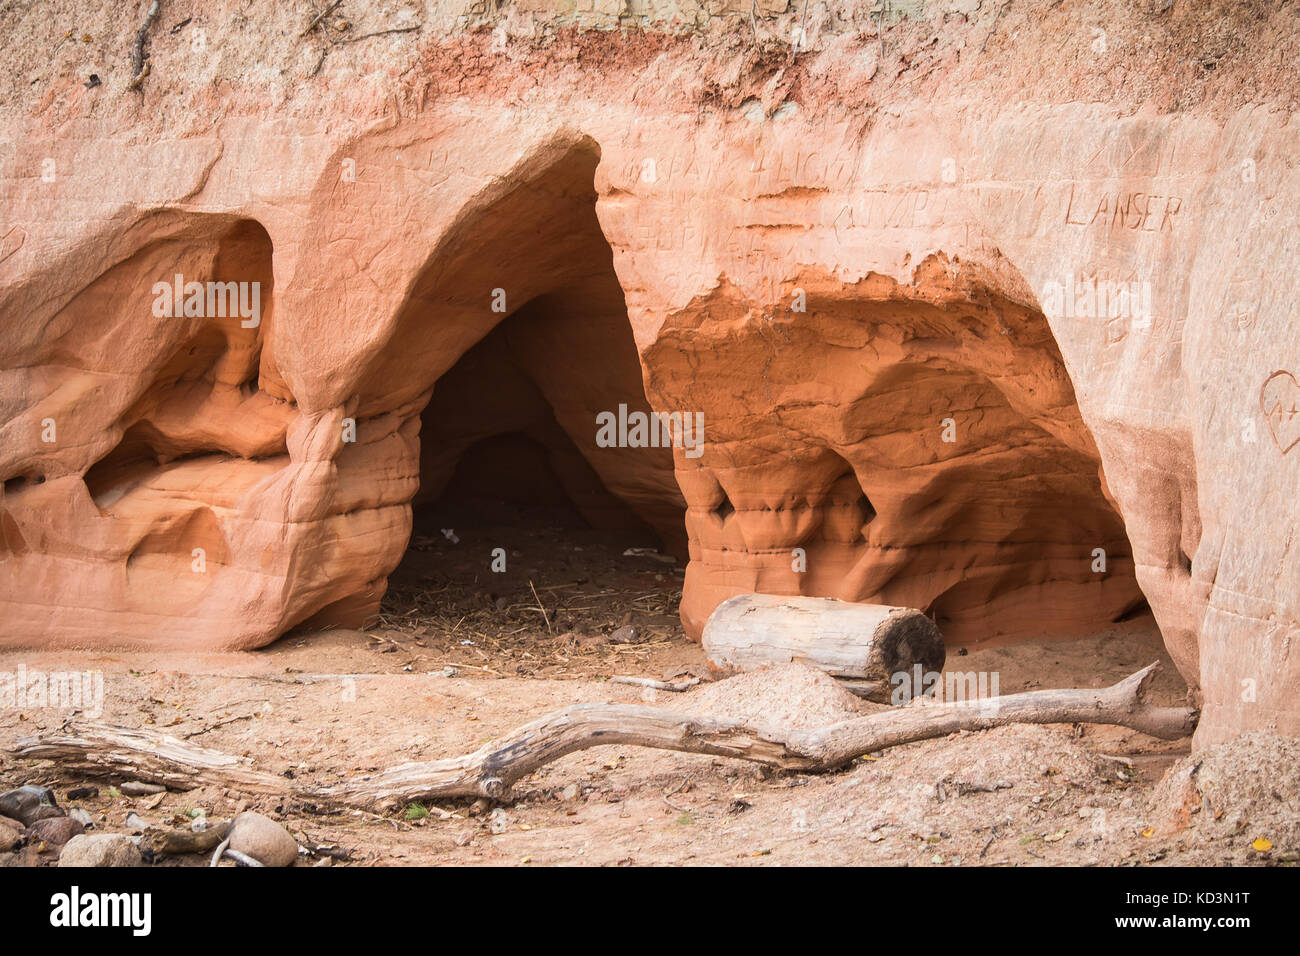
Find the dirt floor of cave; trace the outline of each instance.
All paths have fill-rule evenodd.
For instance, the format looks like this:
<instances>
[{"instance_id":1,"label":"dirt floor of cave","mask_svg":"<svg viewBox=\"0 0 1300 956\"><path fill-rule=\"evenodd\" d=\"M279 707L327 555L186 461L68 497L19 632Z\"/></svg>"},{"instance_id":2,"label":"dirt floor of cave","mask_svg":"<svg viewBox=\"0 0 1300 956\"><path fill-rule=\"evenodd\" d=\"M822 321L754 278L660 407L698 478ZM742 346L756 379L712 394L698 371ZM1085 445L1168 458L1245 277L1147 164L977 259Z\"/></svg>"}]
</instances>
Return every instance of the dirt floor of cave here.
<instances>
[{"instance_id":1,"label":"dirt floor of cave","mask_svg":"<svg viewBox=\"0 0 1300 956\"><path fill-rule=\"evenodd\" d=\"M673 863L1003 865L1271 862L1250 847L1264 821L1201 841L1151 831L1149 798L1165 771L1188 750L1188 742L1162 742L1122 729L1078 725L1062 727L1011 727L898 747L829 775L777 773L740 762L617 746L569 755L520 783L514 801L495 812L482 802L448 801L383 817L354 811L321 816L285 800L255 797L211 787L159 797L127 798L109 784L61 775L56 767L0 762L0 789L36 781L52 784L61 800L75 786L97 782L98 796L65 803L86 808L101 830L124 832L129 811L157 824L187 825L195 808L225 819L241 808L258 809L284 822L306 847L337 847L299 865L496 864L669 864ZM465 752L538 715L577 702L652 702L663 706L749 713L811 723L870 708L810 671L711 682L699 646L686 639L675 616L682 569L658 553L627 554L610 535L539 528L522 537L515 525L506 575L485 576L495 528L450 537L417 533L375 628L292 634L260 653L199 654L0 653L0 669L103 670L105 678L104 722L159 729L198 744L252 757L259 768L324 783L393 765ZM949 669L998 672L1001 693L1051 686L1102 687L1159 658L1158 703L1178 704L1185 692L1148 616L1083 639L949 652ZM56 730L67 716L62 712L0 710L0 741ZM619 674L665 678L702 677L701 685L679 695L608 682ZM0 857L0 866L50 863L55 855L30 847ZM611 643L610 634L631 624L638 631L635 643ZM171 865L203 865L196 857L167 861Z\"/></svg>"}]
</instances>

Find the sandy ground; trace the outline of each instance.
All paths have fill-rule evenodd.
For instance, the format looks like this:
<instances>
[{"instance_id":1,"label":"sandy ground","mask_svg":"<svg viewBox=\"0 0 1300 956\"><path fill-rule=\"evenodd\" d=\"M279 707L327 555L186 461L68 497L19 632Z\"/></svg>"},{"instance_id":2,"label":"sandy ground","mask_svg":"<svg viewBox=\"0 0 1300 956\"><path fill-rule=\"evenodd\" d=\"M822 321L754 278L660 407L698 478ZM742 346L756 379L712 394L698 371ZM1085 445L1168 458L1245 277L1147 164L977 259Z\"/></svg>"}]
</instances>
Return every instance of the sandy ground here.
<instances>
[{"instance_id":1,"label":"sandy ground","mask_svg":"<svg viewBox=\"0 0 1300 956\"><path fill-rule=\"evenodd\" d=\"M282 800L253 798L212 788L132 800L100 780L97 797L65 802L86 808L102 830L120 830L132 809L152 823L187 822L195 807L224 819L242 807L260 810L284 822L308 847L339 847L356 864L601 864L738 863L976 865L1265 862L1249 844L1263 834L1248 819L1239 833L1192 844L1179 833L1142 835L1160 823L1148 806L1154 785L1187 747L1111 727L1008 727L897 748L830 775L776 773L735 761L611 746L574 754L545 768L516 787L517 799L501 809L459 800L382 817L354 812L320 816ZM336 632L279 644L266 653L138 660L110 655L41 655L25 661L30 669L102 668L108 689L104 720L135 726L152 726L196 743L252 757L260 768L324 783L402 762L468 751L534 716L579 701L643 701L689 708L693 699L748 680L740 698L757 693L749 676L673 695L609 683L591 675L573 679L502 676L463 670L455 678L405 670L406 653L376 653L372 638L360 632ZM1096 638L1072 643L973 652L957 661L967 669L999 668L1004 693L1039 685L1048 666L1055 685L1089 673L1108 683L1161 655L1148 622L1136 622ZM837 688L807 687L785 675L756 690L796 714L819 718L860 705ZM679 639L653 651L655 667L637 667L623 655L609 655L610 671L658 674L702 659L697 646ZM0 786L50 782L61 798L82 781L46 767L0 763ZM0 740L55 730L65 715L44 710L0 716ZM1158 699L1175 704L1181 691L1165 672ZM29 851L0 862L35 863L53 856Z\"/></svg>"},{"instance_id":2,"label":"sandy ground","mask_svg":"<svg viewBox=\"0 0 1300 956\"><path fill-rule=\"evenodd\" d=\"M974 865L1289 863L1300 859L1300 761L1277 739L1247 742L1220 759L1199 754L1196 775L1183 763L1161 790L1159 781L1188 751L1190 741L1164 742L1121 728L1068 725L1006 727L894 748L830 774L779 773L738 761L621 746L597 748L565 757L519 783L509 804L463 801L403 807L386 816L350 811L324 813L288 798L264 798L211 787L147 797L123 797L116 781L89 781L50 766L0 758L0 790L28 783L50 784L64 805L84 807L100 830L125 832L130 811L155 825L186 826L198 810L215 819L253 808L282 821L307 849L299 865L829 864ZM564 555L541 566L518 559L515 570L486 586L459 556L478 540L417 536L376 628L292 634L263 652L222 654L0 653L0 671L103 671L105 692L102 722L161 730L196 744L251 757L256 766L301 782L330 783L404 762L464 753L537 716L577 702L635 702L812 727L881 708L850 695L825 675L795 666L711 683L700 647L685 638L674 615L681 570L660 554L627 555L595 533L566 532ZM984 649L950 648L947 669L997 673L1000 692L1111 684L1156 659L1165 665L1156 683L1156 703L1180 704L1187 690L1166 657L1153 621L1146 616L1083 639ZM0 746L63 726L65 710L0 708ZM613 674L704 680L683 694L655 691L607 681ZM53 863L58 850L30 846L0 856L0 866ZM92 797L66 799L71 788L97 786ZM629 625L637 630L630 644L609 640ZM188 856L164 865L201 865L205 860ZM1188 782L1200 780L1201 794L1189 799ZM1249 781L1262 766L1270 779Z\"/></svg>"},{"instance_id":3,"label":"sandy ground","mask_svg":"<svg viewBox=\"0 0 1300 956\"><path fill-rule=\"evenodd\" d=\"M284 822L309 847L337 847L358 864L456 864L875 863L932 865L1193 862L1264 859L1249 847L1255 830L1205 846L1189 847L1176 836L1142 836L1154 819L1146 806L1153 786L1186 748L1111 727L1010 727L900 747L831 775L784 774L729 760L610 746L568 756L522 782L514 802L500 809L458 800L381 817L351 811L322 817L282 800L253 798L213 788L131 799L101 780L97 797L62 802L86 808L102 830L121 830L131 810L153 823L186 823L196 807L223 819L241 808L258 809ZM501 677L465 670L453 678L406 671L405 658L374 652L372 638L359 632L338 632L281 644L265 653L138 661L109 655L38 656L27 667L103 669L108 689L104 720L160 728L183 739L254 758L258 767L324 783L412 759L428 759L472 749L531 717L579 701L651 701L683 708L710 692L719 701L783 702L789 715L820 719L852 711L858 700L782 678L757 684L743 677L672 696L586 677L575 679ZM1037 686L1044 663L1065 680L1085 669L1109 681L1160 655L1149 628L1140 623L1060 648L1023 646L958 657L965 668L1001 668L1003 691ZM50 782L61 797L85 781L58 773L58 769L0 763L0 786ZM0 740L57 729L64 714L40 710L0 716ZM680 640L653 652L672 669L701 657L696 646ZM0 862L39 863L54 857L28 850ZM1165 677L1160 698L1174 704L1180 691ZM620 655L613 670L645 673ZM752 686L718 698L728 685L746 681Z\"/></svg>"}]
</instances>

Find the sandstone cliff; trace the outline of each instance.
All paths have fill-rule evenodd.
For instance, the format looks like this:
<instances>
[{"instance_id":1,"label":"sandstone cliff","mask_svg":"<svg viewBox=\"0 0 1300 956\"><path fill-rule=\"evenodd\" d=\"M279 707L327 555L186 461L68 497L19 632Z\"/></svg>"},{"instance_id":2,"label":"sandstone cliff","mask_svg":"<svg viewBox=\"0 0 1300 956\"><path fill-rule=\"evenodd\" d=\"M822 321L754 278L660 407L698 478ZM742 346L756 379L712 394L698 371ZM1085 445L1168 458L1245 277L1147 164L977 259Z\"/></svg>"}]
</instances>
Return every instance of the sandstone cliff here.
<instances>
[{"instance_id":1,"label":"sandstone cliff","mask_svg":"<svg viewBox=\"0 0 1300 956\"><path fill-rule=\"evenodd\" d=\"M1150 603L1173 658L1205 707L1198 745L1264 726L1300 733L1300 547L1292 546L1300 513L1300 344L1293 330L1297 220L1297 13L1289 3L997 3L961 0L891 5L587 2L345 4L312 28L312 6L161 2L138 73L131 55L148 6L81 2L5 5L0 156L0 640L9 645L260 647L301 621L357 620L374 610L408 542L412 499L444 483L460 452L481 435L526 428L567 455L563 481L592 521L626 507L690 559L682 608L689 633L728 595L757 589L919 606L958 642L1081 633ZM620 408L703 415L703 451L602 445L592 416Z\"/></svg>"}]
</instances>

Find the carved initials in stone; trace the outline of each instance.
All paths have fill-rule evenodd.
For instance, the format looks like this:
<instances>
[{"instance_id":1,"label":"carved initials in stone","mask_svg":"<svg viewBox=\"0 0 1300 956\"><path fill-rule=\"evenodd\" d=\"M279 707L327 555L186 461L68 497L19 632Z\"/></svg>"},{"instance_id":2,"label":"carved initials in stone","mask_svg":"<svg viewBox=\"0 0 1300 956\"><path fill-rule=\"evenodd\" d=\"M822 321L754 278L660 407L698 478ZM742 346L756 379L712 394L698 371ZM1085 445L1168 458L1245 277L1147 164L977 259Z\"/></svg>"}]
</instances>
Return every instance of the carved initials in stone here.
<instances>
[{"instance_id":1,"label":"carved initials in stone","mask_svg":"<svg viewBox=\"0 0 1300 956\"><path fill-rule=\"evenodd\" d=\"M1094 200L1076 191L1075 185L1071 185L1065 216L1065 224L1074 226L1089 227L1100 225L1112 232L1122 230L1152 232L1173 232L1173 222L1183 203L1182 197L1154 195L1137 192L1102 193Z\"/></svg>"}]
</instances>

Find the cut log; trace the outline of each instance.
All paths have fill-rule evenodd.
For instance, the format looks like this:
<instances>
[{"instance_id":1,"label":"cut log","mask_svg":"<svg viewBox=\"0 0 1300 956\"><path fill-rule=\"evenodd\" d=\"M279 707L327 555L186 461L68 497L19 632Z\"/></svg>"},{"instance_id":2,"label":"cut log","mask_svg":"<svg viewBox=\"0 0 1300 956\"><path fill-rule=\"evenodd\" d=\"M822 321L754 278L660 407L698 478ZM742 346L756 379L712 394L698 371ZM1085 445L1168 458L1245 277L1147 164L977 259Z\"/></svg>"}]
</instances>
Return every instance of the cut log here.
<instances>
[{"instance_id":1,"label":"cut log","mask_svg":"<svg viewBox=\"0 0 1300 956\"><path fill-rule=\"evenodd\" d=\"M986 699L974 703L914 704L808 731L751 725L733 720L694 716L668 709L626 705L580 704L545 716L501 736L473 753L436 761L404 764L373 775L329 786L304 785L249 768L249 761L195 746L157 732L95 725L69 726L63 732L21 740L6 754L14 760L54 760L59 773L145 778L178 789L214 785L261 793L289 794L308 803L385 809L414 801L460 797L508 798L512 784L544 765L576 751L603 745L629 745L742 759L785 770L832 771L863 754L965 730L981 730L1012 723L1092 723L1120 725L1168 740L1191 735L1199 713L1188 707L1159 707L1148 702L1150 683L1159 665L1153 664L1109 688L1036 691Z\"/></svg>"},{"instance_id":2,"label":"cut log","mask_svg":"<svg viewBox=\"0 0 1300 956\"><path fill-rule=\"evenodd\" d=\"M888 703L894 674L910 675L918 664L925 671L940 671L947 656L942 638L934 623L920 611L908 608L846 602L825 598L747 594L728 599L716 608L706 623L701 641L711 667L725 674L799 662L852 682L851 688L857 695Z\"/></svg>"}]
</instances>

